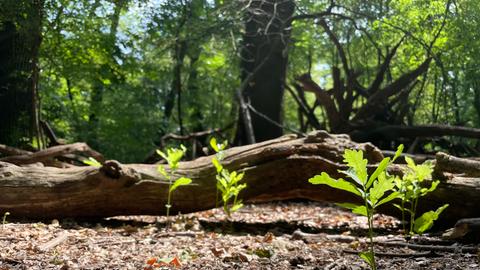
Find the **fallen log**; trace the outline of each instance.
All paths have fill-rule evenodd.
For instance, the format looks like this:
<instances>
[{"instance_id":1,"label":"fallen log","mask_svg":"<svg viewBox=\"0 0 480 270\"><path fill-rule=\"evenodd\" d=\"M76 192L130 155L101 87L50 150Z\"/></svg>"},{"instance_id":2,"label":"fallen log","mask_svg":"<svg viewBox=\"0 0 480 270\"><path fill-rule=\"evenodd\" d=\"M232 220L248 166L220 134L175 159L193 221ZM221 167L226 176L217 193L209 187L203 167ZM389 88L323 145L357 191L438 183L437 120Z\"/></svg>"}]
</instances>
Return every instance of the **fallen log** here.
<instances>
[{"instance_id":1,"label":"fallen log","mask_svg":"<svg viewBox=\"0 0 480 270\"><path fill-rule=\"evenodd\" d=\"M442 152L436 153L436 170L440 172L447 172L467 175L473 177L480 177L480 161L462 158L455 157Z\"/></svg>"},{"instance_id":2,"label":"fallen log","mask_svg":"<svg viewBox=\"0 0 480 270\"><path fill-rule=\"evenodd\" d=\"M15 153L15 155L11 155L4 157L0 158L0 162L6 162L11 163L17 165L22 165L38 163L42 163L48 166L48 165L58 167L63 167L63 164L56 159L64 157L64 158L70 154L81 153L88 157L92 157L99 161L105 161L102 155L89 147L86 143L79 143L81 142L71 144L54 146L37 152L31 152L20 150L21 152ZM2 149L9 150L13 153L10 148L3 146ZM56 164L60 164L59 166Z\"/></svg>"},{"instance_id":3,"label":"fallen log","mask_svg":"<svg viewBox=\"0 0 480 270\"><path fill-rule=\"evenodd\" d=\"M157 171L157 167L166 165L134 164L121 164L115 161L106 161L101 168L89 167L60 168L46 167L22 167L6 162L0 162L0 213L9 211L12 216L30 218L97 217L144 214L163 215L165 211L168 183ZM337 170L346 169L342 164L342 155L345 149L362 149L370 163L378 163L383 157L379 149L368 143L359 144L353 142L345 135L330 135L326 132L318 131L302 138L291 135L260 143L228 149L225 153L224 166L230 170L240 170L246 173L244 180L248 186L239 196L248 202L260 202L298 198L336 202L355 201L351 194L321 185L311 185L307 180L311 177L324 171L335 177L344 177ZM178 188L173 195L173 205L171 213L185 213L205 210L215 207L216 190L215 185L215 169L211 163L211 157L203 157L193 161L181 163L175 175L193 178L193 184ZM480 187L478 179L453 178L446 180L440 184L437 190L421 202L419 211L435 209L446 202L451 205L441 216L452 225L457 219L478 216L477 206L480 202ZM398 211L391 208L384 208L383 212L398 215Z\"/></svg>"}]
</instances>

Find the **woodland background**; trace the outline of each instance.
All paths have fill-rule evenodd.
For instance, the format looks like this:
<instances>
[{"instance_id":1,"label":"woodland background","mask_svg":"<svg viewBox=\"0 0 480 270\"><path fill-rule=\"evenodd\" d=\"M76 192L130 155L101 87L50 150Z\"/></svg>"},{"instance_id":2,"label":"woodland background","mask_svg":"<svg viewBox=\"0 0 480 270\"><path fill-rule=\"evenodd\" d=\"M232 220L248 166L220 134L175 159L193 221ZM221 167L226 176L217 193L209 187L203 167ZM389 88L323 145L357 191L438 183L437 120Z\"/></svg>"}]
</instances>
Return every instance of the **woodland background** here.
<instances>
[{"instance_id":1,"label":"woodland background","mask_svg":"<svg viewBox=\"0 0 480 270\"><path fill-rule=\"evenodd\" d=\"M205 135L182 141L191 151L190 157L199 156L209 133L226 138L238 145L274 138L286 133L305 133L314 129L325 129L330 132L350 134L356 141L372 141L385 150L405 142L410 152L431 153L442 149L459 156L479 155L480 143L451 135L478 138L480 122L480 37L480 2L476 0L335 0L265 0L261 1L197 0L170 1L166 0L36 0L30 1L0 0L0 143L25 148L42 148L67 142L83 141L109 158L125 162L146 162L152 149L180 143L167 134L184 135L206 131ZM57 137L49 136L49 126Z\"/></svg>"}]
</instances>

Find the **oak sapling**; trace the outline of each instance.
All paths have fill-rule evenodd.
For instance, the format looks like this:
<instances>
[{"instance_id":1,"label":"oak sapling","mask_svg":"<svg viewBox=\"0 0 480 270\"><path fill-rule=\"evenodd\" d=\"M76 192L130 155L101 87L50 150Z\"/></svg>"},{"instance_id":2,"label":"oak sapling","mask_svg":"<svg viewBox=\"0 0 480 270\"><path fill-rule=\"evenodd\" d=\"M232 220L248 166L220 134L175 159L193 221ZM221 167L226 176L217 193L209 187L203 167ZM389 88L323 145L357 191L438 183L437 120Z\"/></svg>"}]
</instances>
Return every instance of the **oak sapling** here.
<instances>
[{"instance_id":1,"label":"oak sapling","mask_svg":"<svg viewBox=\"0 0 480 270\"><path fill-rule=\"evenodd\" d=\"M158 172L164 176L168 181L169 185L168 190L167 204L165 205L166 209L166 215L167 219L169 218L170 208L172 207L171 202L171 198L173 193L178 187L190 184L192 181L190 178L182 177L175 179L175 172L178 168L179 163L182 158L186 152L187 149L182 145L181 145L180 149L176 148L171 148L167 149L166 153L165 153L157 149L158 154L167 161L170 170L168 173L165 169L164 166L160 165L157 168Z\"/></svg>"},{"instance_id":2,"label":"oak sapling","mask_svg":"<svg viewBox=\"0 0 480 270\"><path fill-rule=\"evenodd\" d=\"M400 155L403 150L403 144L398 148L393 158L384 158L378 165L375 171L369 176L367 172L367 168L368 160L364 159L362 151L350 150L346 150L343 156L345 162L348 167L347 171L339 171L354 181L349 181L342 179L334 179L324 172L309 179L309 182L313 184L324 184L336 189L343 190L354 194L362 199L364 205L359 205L351 203L339 203L338 205L349 209L354 213L361 215L366 216L368 221L370 245L369 251L359 253L359 255L372 269L376 270L373 236L373 218L376 208L397 198L400 194L395 191L395 187L394 178L388 174L386 170L389 164L393 163Z\"/></svg>"},{"instance_id":3,"label":"oak sapling","mask_svg":"<svg viewBox=\"0 0 480 270\"><path fill-rule=\"evenodd\" d=\"M418 218L416 218L416 211L418 206L419 198L424 196L436 189L439 183L439 180L431 181L430 187L424 187L424 183L431 179L433 170L433 164L428 161L418 165L409 157L404 157L408 167L402 178L398 177L395 178L395 185L398 193L401 200L400 204L394 204L394 206L400 209L402 213L402 218L403 230L405 234L412 234L416 233L421 234L432 227L435 220L437 220L442 211L448 207L448 204L443 205L434 211L428 211ZM408 232L405 227L406 219L406 213L410 216Z\"/></svg>"},{"instance_id":4,"label":"oak sapling","mask_svg":"<svg viewBox=\"0 0 480 270\"><path fill-rule=\"evenodd\" d=\"M212 158L212 162L216 169L217 173L216 177L217 181L216 183L217 191L217 202L218 200L218 193L222 193L221 194L223 205L223 209L226 215L230 217L232 213L240 209L243 205L242 200L238 200L238 196L240 192L248 186L245 183L241 184L240 183L244 176L244 173L239 173L235 171L231 172L224 168L221 162L224 156L223 151L227 146L227 140L220 144L219 145L214 137L210 140L210 144L212 148L216 153L215 157Z\"/></svg>"}]
</instances>

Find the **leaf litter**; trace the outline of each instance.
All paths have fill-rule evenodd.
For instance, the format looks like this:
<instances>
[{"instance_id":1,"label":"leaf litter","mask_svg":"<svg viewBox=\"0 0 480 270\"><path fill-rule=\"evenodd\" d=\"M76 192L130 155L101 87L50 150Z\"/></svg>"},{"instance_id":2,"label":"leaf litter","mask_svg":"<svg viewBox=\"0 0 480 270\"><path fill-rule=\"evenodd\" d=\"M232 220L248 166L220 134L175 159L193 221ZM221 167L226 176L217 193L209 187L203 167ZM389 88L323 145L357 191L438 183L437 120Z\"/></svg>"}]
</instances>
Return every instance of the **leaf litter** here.
<instances>
[{"instance_id":1,"label":"leaf litter","mask_svg":"<svg viewBox=\"0 0 480 270\"><path fill-rule=\"evenodd\" d=\"M175 216L170 228L166 230L166 218L153 216L123 216L94 220L54 220L47 222L13 220L14 213L9 217L10 222L0 228L0 270L19 269L214 269L327 269L331 270L350 269L368 269L366 264L358 259L357 255L347 252L366 250L367 220L327 203L292 201L247 205L227 219L221 208L195 213ZM447 253L437 252L424 256L412 256L419 253L406 247L377 246L378 252L390 256L378 256L379 269L480 269L479 254ZM379 234L377 238L386 241L402 238L399 221L389 216L375 215L375 225ZM423 241L440 241L436 236L422 236ZM391 256L393 254L412 254L411 258ZM314 237L306 240L305 235Z\"/></svg>"}]
</instances>

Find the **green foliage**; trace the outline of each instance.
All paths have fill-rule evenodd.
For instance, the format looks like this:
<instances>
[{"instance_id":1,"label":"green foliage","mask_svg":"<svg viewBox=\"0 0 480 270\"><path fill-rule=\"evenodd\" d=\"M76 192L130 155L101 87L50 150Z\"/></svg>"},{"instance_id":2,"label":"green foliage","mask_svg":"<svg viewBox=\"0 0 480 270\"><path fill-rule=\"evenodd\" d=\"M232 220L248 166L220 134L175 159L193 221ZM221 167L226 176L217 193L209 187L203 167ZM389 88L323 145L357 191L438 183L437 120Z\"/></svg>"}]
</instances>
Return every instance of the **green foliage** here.
<instances>
[{"instance_id":1,"label":"green foliage","mask_svg":"<svg viewBox=\"0 0 480 270\"><path fill-rule=\"evenodd\" d=\"M222 143L218 144L216 138L212 137L210 141L210 145L216 153L215 157L212 158L212 163L215 167L217 172L216 179L217 196L216 200L218 203L218 194L221 193L221 197L223 204L223 209L226 215L230 217L232 213L240 209L243 205L242 200L238 200L238 196L241 191L247 187L246 183L240 184L240 183L244 176L244 173L239 173L235 171L231 172L224 168L221 162L224 155L223 151L226 149L228 143L226 140Z\"/></svg>"},{"instance_id":2,"label":"green foliage","mask_svg":"<svg viewBox=\"0 0 480 270\"><path fill-rule=\"evenodd\" d=\"M369 229L370 245L370 251L359 253L359 255L372 269L376 269L373 236L373 218L376 208L397 198L400 194L394 190L395 185L394 178L388 174L386 170L388 165L398 158L403 150L403 145L400 145L392 159L386 158L381 161L374 172L369 177L367 170L368 160L363 158L363 151L349 150L347 149L343 155L345 164L348 166L348 170L340 172L348 176L353 182L342 179L334 179L324 172L308 180L313 184L322 184L327 185L333 188L343 190L354 194L362 199L364 204L360 205L349 203L338 203L339 206L349 209L354 213L367 217Z\"/></svg>"},{"instance_id":3,"label":"green foliage","mask_svg":"<svg viewBox=\"0 0 480 270\"><path fill-rule=\"evenodd\" d=\"M180 148L171 148L167 149L166 153L159 150L156 151L161 157L167 161L169 167L169 171L167 172L164 166L160 165L157 168L158 172L164 176L168 180L169 186L168 191L167 204L165 205L166 209L166 215L168 220L171 206L172 208L171 199L173 193L178 187L188 185L193 181L190 178L182 177L175 179L175 172L178 168L180 161L185 154L187 150L182 144Z\"/></svg>"},{"instance_id":4,"label":"green foliage","mask_svg":"<svg viewBox=\"0 0 480 270\"><path fill-rule=\"evenodd\" d=\"M95 159L96 158L90 157L87 159L82 161L84 164L95 167L100 167L103 165Z\"/></svg>"},{"instance_id":5,"label":"green foliage","mask_svg":"<svg viewBox=\"0 0 480 270\"><path fill-rule=\"evenodd\" d=\"M437 209L436 211L430 211L426 212L421 216L415 220L414 224L413 231L420 234L428 230L433 226L433 222L438 219L439 216L443 211L445 209L450 205L446 204Z\"/></svg>"},{"instance_id":6,"label":"green foliage","mask_svg":"<svg viewBox=\"0 0 480 270\"><path fill-rule=\"evenodd\" d=\"M40 92L42 103L42 118L48 121L59 137L72 141L85 141L107 157L125 162L141 162L163 135L171 132L179 133L179 115L165 116L165 104L171 93L177 54L175 48L182 44L185 55L179 62L181 73L182 98L174 101L174 106L181 105L184 134L216 127L223 127L236 120L237 105L232 93L240 85L241 71L239 63L245 10L245 1L114 1L60 0L45 2L42 41L40 52ZM405 35L388 71L388 81L397 78L433 54L436 59L426 75L413 85L407 103L413 105L396 124L426 124L439 123L478 126L480 121L479 89L477 79L480 75L477 67L480 58L478 29L480 25L480 4L475 0L456 1L446 10L447 0L417 1L338 1L335 11L342 16L325 19L341 42L352 70L358 71L359 82L366 87L375 79L375 72L385 58L387 52ZM293 21L289 50L287 78L292 82L295 75L311 71L312 77L326 89L333 85L332 67L338 67L343 72L339 54L334 45L326 36L325 31L310 19ZM6 19L19 18L19 29L28 34L32 20L20 19L25 12L18 5L27 1L9 1L2 6L0 23ZM286 125L299 129L298 105L288 93L283 104ZM329 6L330 0L296 0L297 9L306 14L322 13ZM320 122L324 122L322 111L317 109L313 112ZM307 102L313 104L315 97L313 93L305 93ZM364 103L361 96L355 106ZM440 145L433 145L431 149L436 150ZM345 15L350 20L341 20ZM433 42L438 31L438 38ZM118 17L114 16L119 9Z\"/></svg>"},{"instance_id":7,"label":"green foliage","mask_svg":"<svg viewBox=\"0 0 480 270\"><path fill-rule=\"evenodd\" d=\"M437 219L440 214L448 205L448 203L440 207L435 211L430 211L423 214L423 215L416 219L416 211L418 204L419 198L422 197L435 190L439 183L439 181L431 181L430 187L426 188L424 183L431 179L433 168L433 164L426 162L418 166L410 157L405 157L408 169L404 174L402 178L396 177L395 180L395 187L401 200L401 204L396 204L394 205L402 211L402 221L405 234L422 233L429 229L433 226L433 222ZM409 225L410 225L408 232L405 227L406 222L405 217L406 212L410 217Z\"/></svg>"}]
</instances>

